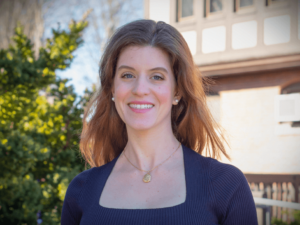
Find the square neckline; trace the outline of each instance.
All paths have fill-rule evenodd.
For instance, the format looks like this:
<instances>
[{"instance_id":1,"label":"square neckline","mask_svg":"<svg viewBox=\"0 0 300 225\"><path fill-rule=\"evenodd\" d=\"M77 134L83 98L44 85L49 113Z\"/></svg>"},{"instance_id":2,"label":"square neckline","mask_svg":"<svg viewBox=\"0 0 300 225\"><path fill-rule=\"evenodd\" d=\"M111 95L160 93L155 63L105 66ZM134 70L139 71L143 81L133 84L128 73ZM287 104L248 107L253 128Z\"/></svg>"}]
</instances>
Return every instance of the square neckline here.
<instances>
[{"instance_id":1,"label":"square neckline","mask_svg":"<svg viewBox=\"0 0 300 225\"><path fill-rule=\"evenodd\" d=\"M183 153L184 170L186 193L185 201L179 204L172 206L156 208L146 208L138 209L140 208L135 209L127 208L111 208L100 205L100 199L102 195L103 191L104 188L107 182L108 178L111 174L116 163L121 154L121 153L114 159L110 162L112 164L106 169L108 170L107 173L108 173L104 182L102 182L100 189L100 194L98 200L98 205L101 209L106 210L112 210L131 211L140 211L138 212L153 210L151 211L160 210L167 210L174 209L180 207L182 207L186 205L189 199L188 200L189 194L189 183L187 179L188 168L187 167L187 156L185 148L186 148L182 143L181 145Z\"/></svg>"}]
</instances>

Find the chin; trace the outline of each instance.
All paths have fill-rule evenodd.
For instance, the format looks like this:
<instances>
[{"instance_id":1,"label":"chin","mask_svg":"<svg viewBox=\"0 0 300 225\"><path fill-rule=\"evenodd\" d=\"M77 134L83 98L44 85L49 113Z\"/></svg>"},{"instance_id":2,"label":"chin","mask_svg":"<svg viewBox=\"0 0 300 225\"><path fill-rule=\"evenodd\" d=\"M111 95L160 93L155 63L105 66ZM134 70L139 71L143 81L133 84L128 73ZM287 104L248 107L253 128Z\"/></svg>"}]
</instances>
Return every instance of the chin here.
<instances>
[{"instance_id":1,"label":"chin","mask_svg":"<svg viewBox=\"0 0 300 225\"><path fill-rule=\"evenodd\" d=\"M132 129L134 130L141 131L149 130L154 127L155 127L155 124L150 122L151 121L144 122L146 121L136 121L134 122L125 123L127 127L128 126Z\"/></svg>"}]
</instances>

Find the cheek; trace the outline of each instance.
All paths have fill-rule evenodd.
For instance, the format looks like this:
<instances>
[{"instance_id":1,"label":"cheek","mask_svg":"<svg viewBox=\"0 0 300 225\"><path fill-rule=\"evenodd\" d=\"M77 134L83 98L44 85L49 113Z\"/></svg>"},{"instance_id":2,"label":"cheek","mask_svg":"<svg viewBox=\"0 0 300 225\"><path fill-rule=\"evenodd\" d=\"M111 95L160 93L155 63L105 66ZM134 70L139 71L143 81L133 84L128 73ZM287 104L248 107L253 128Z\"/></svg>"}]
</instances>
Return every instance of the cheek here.
<instances>
[{"instance_id":1,"label":"cheek","mask_svg":"<svg viewBox=\"0 0 300 225\"><path fill-rule=\"evenodd\" d=\"M173 101L173 93L172 88L168 85L164 86L161 86L157 88L156 93L158 97L160 102L163 103L169 103Z\"/></svg>"},{"instance_id":2,"label":"cheek","mask_svg":"<svg viewBox=\"0 0 300 225\"><path fill-rule=\"evenodd\" d=\"M124 99L130 92L130 88L125 85L116 85L114 90L115 96L118 100L122 101L122 99Z\"/></svg>"},{"instance_id":3,"label":"cheek","mask_svg":"<svg viewBox=\"0 0 300 225\"><path fill-rule=\"evenodd\" d=\"M124 121L124 114L123 116L124 111L124 107L125 107L123 103L126 102L126 98L127 100L130 93L130 88L127 87L129 86L124 85L120 85L117 81L114 85L114 89L115 105L117 111L122 120Z\"/></svg>"}]
</instances>

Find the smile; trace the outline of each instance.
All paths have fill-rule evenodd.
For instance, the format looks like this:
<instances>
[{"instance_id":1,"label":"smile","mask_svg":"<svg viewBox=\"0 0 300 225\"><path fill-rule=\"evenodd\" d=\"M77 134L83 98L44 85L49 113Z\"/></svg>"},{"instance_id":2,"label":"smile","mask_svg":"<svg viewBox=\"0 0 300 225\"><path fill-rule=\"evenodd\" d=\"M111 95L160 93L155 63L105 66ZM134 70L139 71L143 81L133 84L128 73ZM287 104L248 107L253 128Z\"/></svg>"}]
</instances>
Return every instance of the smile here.
<instances>
[{"instance_id":1,"label":"smile","mask_svg":"<svg viewBox=\"0 0 300 225\"><path fill-rule=\"evenodd\" d=\"M149 109L154 107L154 105L150 104L129 104L129 107L133 109Z\"/></svg>"}]
</instances>

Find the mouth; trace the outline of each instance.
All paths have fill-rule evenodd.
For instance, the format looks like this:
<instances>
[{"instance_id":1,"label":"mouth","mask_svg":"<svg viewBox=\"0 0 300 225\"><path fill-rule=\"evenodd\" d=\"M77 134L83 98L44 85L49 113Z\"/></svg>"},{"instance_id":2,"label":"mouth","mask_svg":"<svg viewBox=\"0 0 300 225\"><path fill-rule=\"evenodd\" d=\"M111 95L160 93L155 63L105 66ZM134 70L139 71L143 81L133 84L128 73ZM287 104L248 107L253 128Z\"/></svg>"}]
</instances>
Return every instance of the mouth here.
<instances>
[{"instance_id":1,"label":"mouth","mask_svg":"<svg viewBox=\"0 0 300 225\"><path fill-rule=\"evenodd\" d=\"M149 109L154 107L154 105L152 104L128 104L130 108L135 109Z\"/></svg>"}]
</instances>

